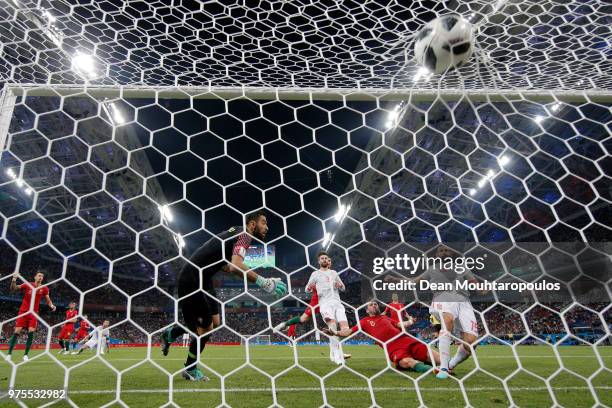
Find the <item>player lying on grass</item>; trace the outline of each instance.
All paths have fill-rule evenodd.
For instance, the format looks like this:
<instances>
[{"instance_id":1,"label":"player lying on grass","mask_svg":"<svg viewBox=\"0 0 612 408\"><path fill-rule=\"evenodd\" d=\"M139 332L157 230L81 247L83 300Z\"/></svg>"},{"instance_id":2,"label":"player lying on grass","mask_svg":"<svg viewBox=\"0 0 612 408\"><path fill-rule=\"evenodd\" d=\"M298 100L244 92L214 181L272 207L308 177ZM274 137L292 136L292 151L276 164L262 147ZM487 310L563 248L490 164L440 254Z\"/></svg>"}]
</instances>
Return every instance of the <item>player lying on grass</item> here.
<instances>
[{"instance_id":1,"label":"player lying on grass","mask_svg":"<svg viewBox=\"0 0 612 408\"><path fill-rule=\"evenodd\" d=\"M13 292L21 291L23 296L21 304L18 313L18 317L15 324L15 330L9 341L9 346L7 358L10 359L18 338L24 328L27 330L27 337L23 359L24 361L28 361L28 356L33 340L38 323L36 316L38 315L41 300L44 296L47 306L53 311L57 310L49 296L49 288L46 286L42 286L45 274L44 270L39 269L34 277L34 281L17 285L18 271L13 274L10 286L10 291ZM34 293L34 300L32 303L32 293Z\"/></svg>"},{"instance_id":2,"label":"player lying on grass","mask_svg":"<svg viewBox=\"0 0 612 408\"><path fill-rule=\"evenodd\" d=\"M296 325L306 323L312 319L313 311L315 314L320 310L318 305L319 301L317 292L315 287L312 293L312 296L309 304L306 308L302 315L298 316L281 323L273 328L276 331L282 331L288 328L287 335L290 339L295 340L296 336ZM352 355L344 353L343 356L345 360L351 358ZM319 332L316 332L317 340L319 340Z\"/></svg>"},{"instance_id":3,"label":"player lying on grass","mask_svg":"<svg viewBox=\"0 0 612 408\"><path fill-rule=\"evenodd\" d=\"M404 280L415 282L426 280L433 284L438 284L438 287L445 287L440 284L447 284L456 289L450 290L433 290L433 297L429 313L442 325L438 337L438 346L440 354L440 370L436 377L440 379L447 379L450 372L459 364L471 356L471 350L475 345L478 334L478 326L474 311L469 299L469 291L458 289L454 282L463 281L477 282L476 277L468 270L461 272L455 270L435 267L427 270L421 275L413 279L403 279L388 277L384 280L398 282ZM455 330L460 332L464 342L458 348L454 357L450 360L451 334ZM460 255L445 245L439 245L436 250L435 257L442 259L456 258Z\"/></svg>"},{"instance_id":4,"label":"player lying on grass","mask_svg":"<svg viewBox=\"0 0 612 408\"><path fill-rule=\"evenodd\" d=\"M98 347L98 343L100 343L100 350L102 354L109 352L109 346L108 342L110 335L108 328L110 324L109 320L105 320L102 325L98 326L83 339L79 343L80 347L78 351L73 351L72 354L78 354L82 353L85 349L93 349Z\"/></svg>"},{"instance_id":5,"label":"player lying on grass","mask_svg":"<svg viewBox=\"0 0 612 408\"><path fill-rule=\"evenodd\" d=\"M402 323L395 322L386 316L382 315L377 301L370 301L367 306L366 311L368 315L360 320L358 325L351 328L348 334L327 329L323 330L328 334L346 337L360 330L374 338L379 346L384 348L386 343L386 351L389 359L396 369L401 370L410 370L422 373L428 371L431 367L424 363L431 363L429 351L426 345L410 336L403 331L403 327L409 326L413 324L413 319L411 318ZM440 356L436 351L430 350L436 364L440 364Z\"/></svg>"},{"instance_id":6,"label":"player lying on grass","mask_svg":"<svg viewBox=\"0 0 612 408\"><path fill-rule=\"evenodd\" d=\"M317 258L320 268L312 273L306 287L305 291L311 293L314 291L318 292L320 314L330 331L336 332L339 324L340 329L339 333L345 335L349 335L350 331L344 307L340 299L339 290L345 291L345 286L335 270L331 269L332 260L326 252L322 251L317 256ZM340 341L336 335L330 338L330 360L337 364L342 364L345 360Z\"/></svg>"},{"instance_id":7,"label":"player lying on grass","mask_svg":"<svg viewBox=\"0 0 612 408\"><path fill-rule=\"evenodd\" d=\"M58 354L68 354L70 351L70 346L72 342L71 338L74 332L75 324L77 321L78 310L76 308L76 302L72 301L69 303L69 307L65 314L66 318L58 337L58 341L61 348Z\"/></svg>"},{"instance_id":8,"label":"player lying on grass","mask_svg":"<svg viewBox=\"0 0 612 408\"><path fill-rule=\"evenodd\" d=\"M210 337L205 335L220 324L219 306L216 292L213 286L213 277L220 271L231 272L243 278L245 274L247 281L254 283L268 293L272 293L280 297L287 293L287 287L279 278L265 278L251 270L244 262L245 257L253 236L263 241L268 231L267 219L262 210L248 215L245 221L246 231L241 227L235 227L212 238L197 249L180 272L177 279L177 290L179 298L179 308L188 329L200 337L192 337L182 378L193 381L208 381L195 363ZM162 333L161 340L163 356L167 355L171 343L187 332L183 327L175 325Z\"/></svg>"}]
</instances>

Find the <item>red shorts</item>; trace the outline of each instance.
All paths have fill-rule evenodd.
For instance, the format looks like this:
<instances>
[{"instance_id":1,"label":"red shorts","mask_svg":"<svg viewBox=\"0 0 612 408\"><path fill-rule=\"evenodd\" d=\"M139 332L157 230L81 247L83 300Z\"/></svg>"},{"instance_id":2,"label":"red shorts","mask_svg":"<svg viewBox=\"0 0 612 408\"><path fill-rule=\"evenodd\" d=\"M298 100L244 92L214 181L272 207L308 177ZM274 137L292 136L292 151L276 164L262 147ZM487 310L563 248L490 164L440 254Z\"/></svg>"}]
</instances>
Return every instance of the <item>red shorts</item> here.
<instances>
[{"instance_id":1,"label":"red shorts","mask_svg":"<svg viewBox=\"0 0 612 408\"><path fill-rule=\"evenodd\" d=\"M38 321L36 317L33 313L28 313L26 314L21 316L16 320L15 327L36 329L38 324Z\"/></svg>"},{"instance_id":2,"label":"red shorts","mask_svg":"<svg viewBox=\"0 0 612 408\"><path fill-rule=\"evenodd\" d=\"M287 336L291 338L295 338L296 336L296 325L291 325L289 328L287 335Z\"/></svg>"},{"instance_id":3,"label":"red shorts","mask_svg":"<svg viewBox=\"0 0 612 408\"><path fill-rule=\"evenodd\" d=\"M79 330L77 333L75 340L78 341L79 341L87 337L88 333L87 331L83 331Z\"/></svg>"},{"instance_id":4,"label":"red shorts","mask_svg":"<svg viewBox=\"0 0 612 408\"><path fill-rule=\"evenodd\" d=\"M401 337L393 341L387 345L388 356L395 366L401 360L405 358L411 358L423 362L427 362L429 359L429 355L427 346L420 342L407 336L401 336Z\"/></svg>"},{"instance_id":5,"label":"red shorts","mask_svg":"<svg viewBox=\"0 0 612 408\"><path fill-rule=\"evenodd\" d=\"M69 325L71 326L65 325L62 328L58 337L58 339L65 340L70 338L74 331L74 325Z\"/></svg>"}]
</instances>

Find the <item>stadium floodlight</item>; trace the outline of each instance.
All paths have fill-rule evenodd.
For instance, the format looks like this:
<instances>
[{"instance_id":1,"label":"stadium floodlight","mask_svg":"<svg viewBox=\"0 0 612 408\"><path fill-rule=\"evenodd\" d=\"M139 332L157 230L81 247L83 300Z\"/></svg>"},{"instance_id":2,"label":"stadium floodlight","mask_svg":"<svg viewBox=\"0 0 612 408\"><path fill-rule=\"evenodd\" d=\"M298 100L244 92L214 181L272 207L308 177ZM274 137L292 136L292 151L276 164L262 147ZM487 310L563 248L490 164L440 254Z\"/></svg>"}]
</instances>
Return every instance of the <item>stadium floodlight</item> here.
<instances>
[{"instance_id":1,"label":"stadium floodlight","mask_svg":"<svg viewBox=\"0 0 612 408\"><path fill-rule=\"evenodd\" d=\"M401 105L399 104L394 107L394 108L388 115L388 119L391 121L395 120L398 116Z\"/></svg>"},{"instance_id":2,"label":"stadium floodlight","mask_svg":"<svg viewBox=\"0 0 612 408\"><path fill-rule=\"evenodd\" d=\"M384 126L388 129L390 129L394 127L398 124L398 120L400 116L400 112L404 102L402 101L394 107L392 111L389 112L387 117L387 121Z\"/></svg>"},{"instance_id":3,"label":"stadium floodlight","mask_svg":"<svg viewBox=\"0 0 612 408\"><path fill-rule=\"evenodd\" d=\"M15 179L17 177L13 169L11 168L9 168L5 171L6 173L10 178Z\"/></svg>"},{"instance_id":4,"label":"stadium floodlight","mask_svg":"<svg viewBox=\"0 0 612 408\"><path fill-rule=\"evenodd\" d=\"M561 103L556 103L551 106L551 111L556 112L560 109L561 105Z\"/></svg>"},{"instance_id":5,"label":"stadium floodlight","mask_svg":"<svg viewBox=\"0 0 612 408\"><path fill-rule=\"evenodd\" d=\"M174 239L176 243L179 248L183 248L187 245L186 244L182 235L177 233L176 235L175 233Z\"/></svg>"},{"instance_id":6,"label":"stadium floodlight","mask_svg":"<svg viewBox=\"0 0 612 408\"><path fill-rule=\"evenodd\" d=\"M476 193L476 189L473 188L469 190L469 192L470 196L474 196Z\"/></svg>"},{"instance_id":7,"label":"stadium floodlight","mask_svg":"<svg viewBox=\"0 0 612 408\"><path fill-rule=\"evenodd\" d=\"M22 186L23 188L24 183L22 179L17 179L16 182L17 186L21 188Z\"/></svg>"},{"instance_id":8,"label":"stadium floodlight","mask_svg":"<svg viewBox=\"0 0 612 408\"><path fill-rule=\"evenodd\" d=\"M109 106L112 114L113 121L114 119L115 124L124 124L126 121L118 107L116 103L112 102Z\"/></svg>"},{"instance_id":9,"label":"stadium floodlight","mask_svg":"<svg viewBox=\"0 0 612 408\"><path fill-rule=\"evenodd\" d=\"M99 76L96 67L95 61L92 55L86 54L81 52L77 52L72 59L72 69L81 76L85 79L94 79Z\"/></svg>"},{"instance_id":10,"label":"stadium floodlight","mask_svg":"<svg viewBox=\"0 0 612 408\"><path fill-rule=\"evenodd\" d=\"M25 189L25 192L29 197L32 193L32 189L28 187L28 188Z\"/></svg>"},{"instance_id":11,"label":"stadium floodlight","mask_svg":"<svg viewBox=\"0 0 612 408\"><path fill-rule=\"evenodd\" d=\"M535 122L539 124L540 123L545 119L545 117L541 115L537 115L534 119Z\"/></svg>"},{"instance_id":12,"label":"stadium floodlight","mask_svg":"<svg viewBox=\"0 0 612 408\"><path fill-rule=\"evenodd\" d=\"M118 104L115 102L105 102L100 105L104 111L113 124L116 126L122 125L126 123L125 117L119 108Z\"/></svg>"},{"instance_id":13,"label":"stadium floodlight","mask_svg":"<svg viewBox=\"0 0 612 408\"><path fill-rule=\"evenodd\" d=\"M322 247L326 248L331 241L332 239L332 237L330 233L325 233L324 236L322 243Z\"/></svg>"},{"instance_id":14,"label":"stadium floodlight","mask_svg":"<svg viewBox=\"0 0 612 408\"><path fill-rule=\"evenodd\" d=\"M499 159L499 162L501 166L503 166L507 165L510 161L510 157L506 155L502 155Z\"/></svg>"},{"instance_id":15,"label":"stadium floodlight","mask_svg":"<svg viewBox=\"0 0 612 408\"><path fill-rule=\"evenodd\" d=\"M164 220L168 222L172 222L173 220L173 215L171 211L167 205L162 205L164 206L159 206L159 209L162 216Z\"/></svg>"},{"instance_id":16,"label":"stadium floodlight","mask_svg":"<svg viewBox=\"0 0 612 408\"><path fill-rule=\"evenodd\" d=\"M478 188L482 188L486 183L487 179L486 178L482 178L478 183Z\"/></svg>"},{"instance_id":17,"label":"stadium floodlight","mask_svg":"<svg viewBox=\"0 0 612 408\"><path fill-rule=\"evenodd\" d=\"M334 219L337 223L341 223L348 213L351 207L352 206L348 205L341 204L339 208L334 216Z\"/></svg>"}]
</instances>

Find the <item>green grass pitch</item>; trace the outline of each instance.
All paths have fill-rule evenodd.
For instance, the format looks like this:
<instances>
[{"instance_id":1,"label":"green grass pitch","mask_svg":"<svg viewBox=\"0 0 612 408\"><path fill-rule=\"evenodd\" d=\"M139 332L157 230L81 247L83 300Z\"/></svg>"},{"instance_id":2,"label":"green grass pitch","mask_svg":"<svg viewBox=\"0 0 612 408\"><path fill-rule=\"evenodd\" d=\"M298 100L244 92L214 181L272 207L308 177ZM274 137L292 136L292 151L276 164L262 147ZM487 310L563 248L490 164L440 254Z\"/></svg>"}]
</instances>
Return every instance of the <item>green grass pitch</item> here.
<instances>
[{"instance_id":1,"label":"green grass pitch","mask_svg":"<svg viewBox=\"0 0 612 408\"><path fill-rule=\"evenodd\" d=\"M69 398L81 407L122 406L117 401L118 396L128 407L159 406L172 402L184 407L211 407L223 404L239 407L265 407L275 404L293 408L329 405L339 407L408 407L422 404L432 407L449 407L469 405L476 407L501 407L513 404L522 407L541 407L555 405L570 407L587 407L599 404L612 406L612 347L561 346L556 349L547 345L510 347L504 346L481 346L476 351L481 370L475 371L473 358L457 368L457 379L436 380L432 374L400 374L388 368L381 348L365 346L344 346L345 351L354 355L345 368L335 366L328 359L328 346L298 346L294 355L294 349L286 346L251 346L248 350L241 346L207 346L201 361L203 370L212 380L204 383L187 382L179 376L186 352L185 348L173 346L168 357L162 357L158 348L151 349L149 361L147 348L115 348L108 354L98 357L88 351L78 356L53 354L64 366L60 365L47 355L37 356L36 350L28 363L19 365L16 371L16 389L62 389L67 378ZM0 359L0 390L6 391L12 372L11 364ZM28 406L40 406L53 400L22 400ZM0 407L19 406L5 396L0 401ZM66 407L71 406L65 401L57 401L52 407ZM21 362L22 350L14 352L14 361ZM115 393L120 380L121 386L120 394ZM222 387L226 390L223 401ZM170 378L163 370L172 373Z\"/></svg>"}]
</instances>

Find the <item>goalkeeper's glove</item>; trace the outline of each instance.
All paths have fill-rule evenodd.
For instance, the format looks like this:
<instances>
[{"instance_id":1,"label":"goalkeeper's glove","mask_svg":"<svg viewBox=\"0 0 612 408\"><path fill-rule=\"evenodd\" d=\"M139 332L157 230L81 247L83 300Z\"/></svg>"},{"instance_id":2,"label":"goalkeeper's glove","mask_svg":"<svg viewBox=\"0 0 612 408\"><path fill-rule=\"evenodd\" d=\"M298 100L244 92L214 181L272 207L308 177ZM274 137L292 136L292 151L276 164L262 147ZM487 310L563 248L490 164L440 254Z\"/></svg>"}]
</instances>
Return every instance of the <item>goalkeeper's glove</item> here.
<instances>
[{"instance_id":1,"label":"goalkeeper's glove","mask_svg":"<svg viewBox=\"0 0 612 408\"><path fill-rule=\"evenodd\" d=\"M274 293L278 297L284 296L287 292L287 287L285 283L279 278L265 278L259 275L256 280L256 285L263 289L266 293Z\"/></svg>"}]
</instances>

